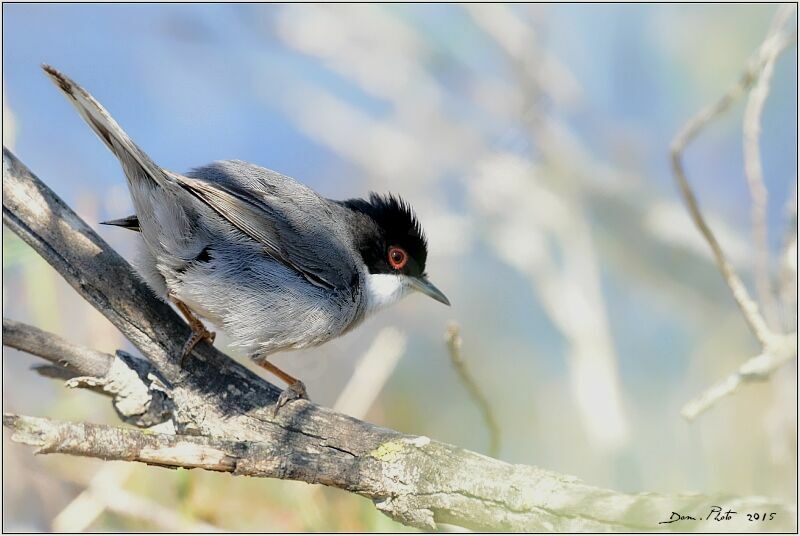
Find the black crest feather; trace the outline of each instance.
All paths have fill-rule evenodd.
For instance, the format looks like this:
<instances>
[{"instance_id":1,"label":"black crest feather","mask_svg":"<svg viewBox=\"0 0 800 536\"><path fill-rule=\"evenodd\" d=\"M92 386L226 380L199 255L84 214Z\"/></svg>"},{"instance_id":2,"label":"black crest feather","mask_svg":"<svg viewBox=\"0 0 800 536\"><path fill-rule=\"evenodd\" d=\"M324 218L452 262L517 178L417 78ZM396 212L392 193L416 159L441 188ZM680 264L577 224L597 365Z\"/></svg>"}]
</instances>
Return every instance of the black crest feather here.
<instances>
[{"instance_id":1,"label":"black crest feather","mask_svg":"<svg viewBox=\"0 0 800 536\"><path fill-rule=\"evenodd\" d=\"M403 247L414 262L410 264L408 272L414 275L423 275L427 254L427 240L421 225L410 204L398 196L390 194L384 195L371 192L367 200L363 199L352 199L342 202L344 206L368 216L373 220L379 229L384 248L389 246L396 245ZM380 271L391 271L386 263L385 270L383 266L386 262L385 255L385 250L363 251L367 265Z\"/></svg>"}]
</instances>

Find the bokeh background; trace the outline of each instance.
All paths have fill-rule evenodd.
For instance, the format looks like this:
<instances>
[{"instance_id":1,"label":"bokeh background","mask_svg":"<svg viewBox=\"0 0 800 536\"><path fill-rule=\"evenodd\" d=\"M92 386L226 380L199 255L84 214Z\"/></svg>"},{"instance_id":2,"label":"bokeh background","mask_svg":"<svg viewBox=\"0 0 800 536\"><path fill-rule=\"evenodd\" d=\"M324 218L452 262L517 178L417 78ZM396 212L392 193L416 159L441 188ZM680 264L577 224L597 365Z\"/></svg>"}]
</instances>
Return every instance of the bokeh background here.
<instances>
[{"instance_id":1,"label":"bokeh background","mask_svg":"<svg viewBox=\"0 0 800 536\"><path fill-rule=\"evenodd\" d=\"M136 141L162 166L179 172L219 159L244 159L295 177L331 198L362 196L369 190L398 192L414 205L430 239L429 274L454 303L451 309L414 295L346 336L317 349L276 356L275 362L304 379L315 402L340 408L378 424L487 452L488 430L449 361L444 335L449 320L461 324L464 360L486 393L501 430L500 458L575 475L592 484L627 491L756 494L796 501L796 366L793 362L763 384L747 386L690 424L680 417L681 406L759 351L677 193L668 162L669 143L686 120L733 84L767 32L777 5L194 5L91 5L3 4L3 142L90 224L133 212L119 164L40 71L40 63L53 64L91 91ZM304 484L53 456L35 457L29 448L12 444L3 433L3 530L404 530L357 496ZM736 268L753 289L754 248L742 153L742 100L689 147L685 164L705 214ZM3 232L3 313L107 353L133 347L18 238ZM761 151L767 188L772 276L778 279L797 177L797 49L794 43L778 62L763 117ZM3 411L116 424L109 401L38 376L28 369L38 359L7 349L3 356ZM128 259L134 251L126 230L94 227ZM774 325L795 325L796 288L793 304L772 313Z\"/></svg>"}]
</instances>

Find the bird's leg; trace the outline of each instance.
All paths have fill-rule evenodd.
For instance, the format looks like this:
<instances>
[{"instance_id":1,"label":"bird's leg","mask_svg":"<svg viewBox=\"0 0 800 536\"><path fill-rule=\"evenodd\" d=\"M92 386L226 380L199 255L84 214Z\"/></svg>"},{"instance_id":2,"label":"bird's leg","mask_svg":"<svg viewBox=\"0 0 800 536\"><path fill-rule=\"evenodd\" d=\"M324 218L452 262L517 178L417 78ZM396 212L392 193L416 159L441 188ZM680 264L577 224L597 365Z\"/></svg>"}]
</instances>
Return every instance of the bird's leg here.
<instances>
[{"instance_id":1,"label":"bird's leg","mask_svg":"<svg viewBox=\"0 0 800 536\"><path fill-rule=\"evenodd\" d=\"M289 385L280 395L273 411L273 415L276 415L279 409L289 401L303 398L308 399L306 388L303 382L295 378L273 364L266 360L262 359L257 361L258 364Z\"/></svg>"},{"instance_id":2,"label":"bird's leg","mask_svg":"<svg viewBox=\"0 0 800 536\"><path fill-rule=\"evenodd\" d=\"M204 325L191 311L186 304L170 295L171 301L176 305L179 310L184 316L191 327L192 333L184 345L181 354L180 366L183 367L187 358L196 345L203 339L207 340L209 344L213 344L217 333L208 331Z\"/></svg>"}]
</instances>

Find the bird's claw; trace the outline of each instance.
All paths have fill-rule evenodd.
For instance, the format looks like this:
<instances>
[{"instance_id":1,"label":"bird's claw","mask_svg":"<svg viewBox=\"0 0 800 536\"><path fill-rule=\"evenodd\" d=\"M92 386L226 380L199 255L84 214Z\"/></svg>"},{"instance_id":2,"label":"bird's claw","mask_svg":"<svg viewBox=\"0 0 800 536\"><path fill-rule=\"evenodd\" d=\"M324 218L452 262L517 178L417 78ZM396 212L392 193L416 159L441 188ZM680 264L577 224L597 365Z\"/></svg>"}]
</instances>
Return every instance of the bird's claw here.
<instances>
[{"instance_id":1,"label":"bird's claw","mask_svg":"<svg viewBox=\"0 0 800 536\"><path fill-rule=\"evenodd\" d=\"M188 357L194 348L200 341L205 340L212 346L217 333L208 331L201 323L199 329L193 329L192 334L183 347L181 354L180 366L183 368Z\"/></svg>"},{"instance_id":2,"label":"bird's claw","mask_svg":"<svg viewBox=\"0 0 800 536\"><path fill-rule=\"evenodd\" d=\"M290 401L298 399L304 399L308 400L307 390L303 382L298 380L287 387L279 396L273 411L273 416L277 415L279 409Z\"/></svg>"}]
</instances>

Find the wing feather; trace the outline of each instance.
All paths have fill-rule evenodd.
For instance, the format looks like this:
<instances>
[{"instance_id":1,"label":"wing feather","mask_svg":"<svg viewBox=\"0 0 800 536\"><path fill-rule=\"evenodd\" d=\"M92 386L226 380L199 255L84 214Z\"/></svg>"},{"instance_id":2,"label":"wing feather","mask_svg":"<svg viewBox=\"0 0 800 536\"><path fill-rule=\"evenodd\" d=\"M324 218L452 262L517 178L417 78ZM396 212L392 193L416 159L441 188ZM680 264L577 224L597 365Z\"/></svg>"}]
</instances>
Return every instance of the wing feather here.
<instances>
[{"instance_id":1,"label":"wing feather","mask_svg":"<svg viewBox=\"0 0 800 536\"><path fill-rule=\"evenodd\" d=\"M224 182L192 177L178 176L177 180L181 186L244 234L261 244L267 254L296 270L314 285L329 289L342 289L352 282L356 268L348 259L340 243L336 243L337 236L331 236L322 223L302 213L313 207L298 206L295 200L269 194L269 188L255 188L230 182ZM291 224L299 219L303 225L302 233ZM318 196L314 196L311 202L325 203ZM327 210L322 210L320 214L325 215Z\"/></svg>"}]
</instances>

